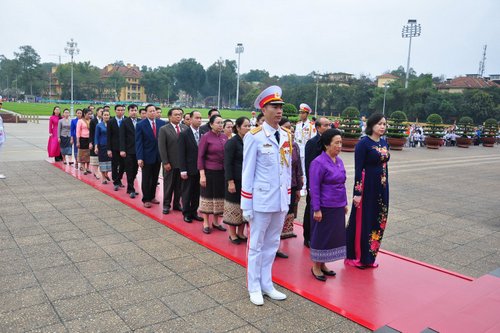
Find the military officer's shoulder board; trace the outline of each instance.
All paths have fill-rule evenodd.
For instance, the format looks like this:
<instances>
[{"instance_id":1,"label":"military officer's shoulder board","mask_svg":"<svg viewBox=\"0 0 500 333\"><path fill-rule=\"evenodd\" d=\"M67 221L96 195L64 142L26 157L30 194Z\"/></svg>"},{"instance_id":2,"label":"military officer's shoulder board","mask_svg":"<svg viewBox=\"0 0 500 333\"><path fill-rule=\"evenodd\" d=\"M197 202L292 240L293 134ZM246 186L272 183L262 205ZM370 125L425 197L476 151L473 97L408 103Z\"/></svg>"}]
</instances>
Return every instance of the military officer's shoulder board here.
<instances>
[{"instance_id":1,"label":"military officer's shoulder board","mask_svg":"<svg viewBox=\"0 0 500 333\"><path fill-rule=\"evenodd\" d=\"M251 129L250 133L253 135L254 135L262 130L262 126L257 126L259 127L256 127L252 129Z\"/></svg>"}]
</instances>

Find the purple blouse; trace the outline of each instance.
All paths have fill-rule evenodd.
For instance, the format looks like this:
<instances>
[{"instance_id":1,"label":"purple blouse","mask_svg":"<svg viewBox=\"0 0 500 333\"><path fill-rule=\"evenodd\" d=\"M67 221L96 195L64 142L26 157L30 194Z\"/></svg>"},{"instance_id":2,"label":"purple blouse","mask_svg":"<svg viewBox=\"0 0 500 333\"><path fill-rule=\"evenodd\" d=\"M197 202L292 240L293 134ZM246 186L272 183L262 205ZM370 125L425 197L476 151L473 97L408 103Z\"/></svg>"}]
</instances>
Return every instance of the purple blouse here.
<instances>
[{"instance_id":1,"label":"purple blouse","mask_svg":"<svg viewBox=\"0 0 500 333\"><path fill-rule=\"evenodd\" d=\"M201 136L200 142L198 148L198 160L197 165L199 170L224 170L224 146L228 139L227 136L222 133L218 135L211 130Z\"/></svg>"},{"instance_id":2,"label":"purple blouse","mask_svg":"<svg viewBox=\"0 0 500 333\"><path fill-rule=\"evenodd\" d=\"M319 156L312 161L309 171L309 181L311 201L311 209L314 211L319 211L321 207L330 208L334 208L345 207L347 204L347 197L345 184L346 178L346 173L343 162L337 155L335 164L326 152L322 152Z\"/></svg>"}]
</instances>

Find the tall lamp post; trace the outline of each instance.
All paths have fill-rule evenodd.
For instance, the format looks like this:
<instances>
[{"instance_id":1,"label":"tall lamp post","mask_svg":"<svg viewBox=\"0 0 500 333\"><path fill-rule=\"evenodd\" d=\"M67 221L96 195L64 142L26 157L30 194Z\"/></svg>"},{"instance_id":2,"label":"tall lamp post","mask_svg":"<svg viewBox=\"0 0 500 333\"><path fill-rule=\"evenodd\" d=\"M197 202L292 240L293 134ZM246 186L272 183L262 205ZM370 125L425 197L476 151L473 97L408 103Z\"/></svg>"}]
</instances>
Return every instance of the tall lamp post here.
<instances>
[{"instance_id":1,"label":"tall lamp post","mask_svg":"<svg viewBox=\"0 0 500 333\"><path fill-rule=\"evenodd\" d=\"M315 118L317 118L317 111L318 99L319 81L320 74L319 73L315 73L316 82L316 86L315 103L315 110L314 115L315 113Z\"/></svg>"},{"instance_id":2,"label":"tall lamp post","mask_svg":"<svg viewBox=\"0 0 500 333\"><path fill-rule=\"evenodd\" d=\"M240 72L240 56L242 52L243 54L244 48L242 43L238 43L235 49L235 51L238 55L238 64L237 79L236 98L236 108L239 108L239 90Z\"/></svg>"},{"instance_id":3,"label":"tall lamp post","mask_svg":"<svg viewBox=\"0 0 500 333\"><path fill-rule=\"evenodd\" d=\"M417 24L417 20L413 19L409 19L407 25L403 26L402 33L402 37L405 38L409 38L409 46L407 64L406 77L405 84L405 88L409 88L408 87L409 72L410 64L411 42L413 37L417 37L420 36L421 32L421 25Z\"/></svg>"},{"instance_id":4,"label":"tall lamp post","mask_svg":"<svg viewBox=\"0 0 500 333\"><path fill-rule=\"evenodd\" d=\"M383 108L382 112L384 116L385 114L386 100L386 96L387 90L390 86L386 83L384 85L384 93L383 104Z\"/></svg>"},{"instance_id":5,"label":"tall lamp post","mask_svg":"<svg viewBox=\"0 0 500 333\"><path fill-rule=\"evenodd\" d=\"M219 58L218 62L219 66L219 70L218 85L218 92L217 105L217 109L220 110L220 100L221 82L221 78L222 62L223 62L222 58Z\"/></svg>"},{"instance_id":6,"label":"tall lamp post","mask_svg":"<svg viewBox=\"0 0 500 333\"><path fill-rule=\"evenodd\" d=\"M79 53L79 49L77 48L77 44L72 37L68 43L67 41L67 47L65 47L65 52L71 56L71 97L70 112L72 118L74 115L74 84L73 75L74 55L78 55Z\"/></svg>"}]
</instances>

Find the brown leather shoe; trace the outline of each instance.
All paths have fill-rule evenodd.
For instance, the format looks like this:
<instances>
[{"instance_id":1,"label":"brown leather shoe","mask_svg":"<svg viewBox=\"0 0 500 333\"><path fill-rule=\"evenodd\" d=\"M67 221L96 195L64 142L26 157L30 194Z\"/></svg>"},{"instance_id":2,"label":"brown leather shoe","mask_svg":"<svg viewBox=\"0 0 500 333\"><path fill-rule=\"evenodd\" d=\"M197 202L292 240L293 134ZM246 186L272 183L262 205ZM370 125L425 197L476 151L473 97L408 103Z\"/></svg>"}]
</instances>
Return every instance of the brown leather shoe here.
<instances>
[{"instance_id":1,"label":"brown leather shoe","mask_svg":"<svg viewBox=\"0 0 500 333\"><path fill-rule=\"evenodd\" d=\"M151 208L152 206L151 202L144 202L144 204L143 204L145 208Z\"/></svg>"},{"instance_id":2,"label":"brown leather shoe","mask_svg":"<svg viewBox=\"0 0 500 333\"><path fill-rule=\"evenodd\" d=\"M152 199L151 202L153 204L159 204L160 202L156 199Z\"/></svg>"}]
</instances>

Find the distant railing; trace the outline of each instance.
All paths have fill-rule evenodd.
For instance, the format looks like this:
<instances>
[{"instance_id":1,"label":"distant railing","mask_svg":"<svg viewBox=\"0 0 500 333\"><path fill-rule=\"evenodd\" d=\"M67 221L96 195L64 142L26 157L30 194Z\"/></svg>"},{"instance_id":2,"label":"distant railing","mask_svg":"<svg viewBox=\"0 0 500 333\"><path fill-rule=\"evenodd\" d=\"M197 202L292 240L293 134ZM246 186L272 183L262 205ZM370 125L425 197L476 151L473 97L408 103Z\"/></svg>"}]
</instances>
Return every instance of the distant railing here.
<instances>
[{"instance_id":1,"label":"distant railing","mask_svg":"<svg viewBox=\"0 0 500 333\"><path fill-rule=\"evenodd\" d=\"M40 123L40 116L38 115L18 115L20 116L16 117L16 120L18 119L22 121L31 122L38 124ZM15 121L17 122L19 121Z\"/></svg>"}]
</instances>

